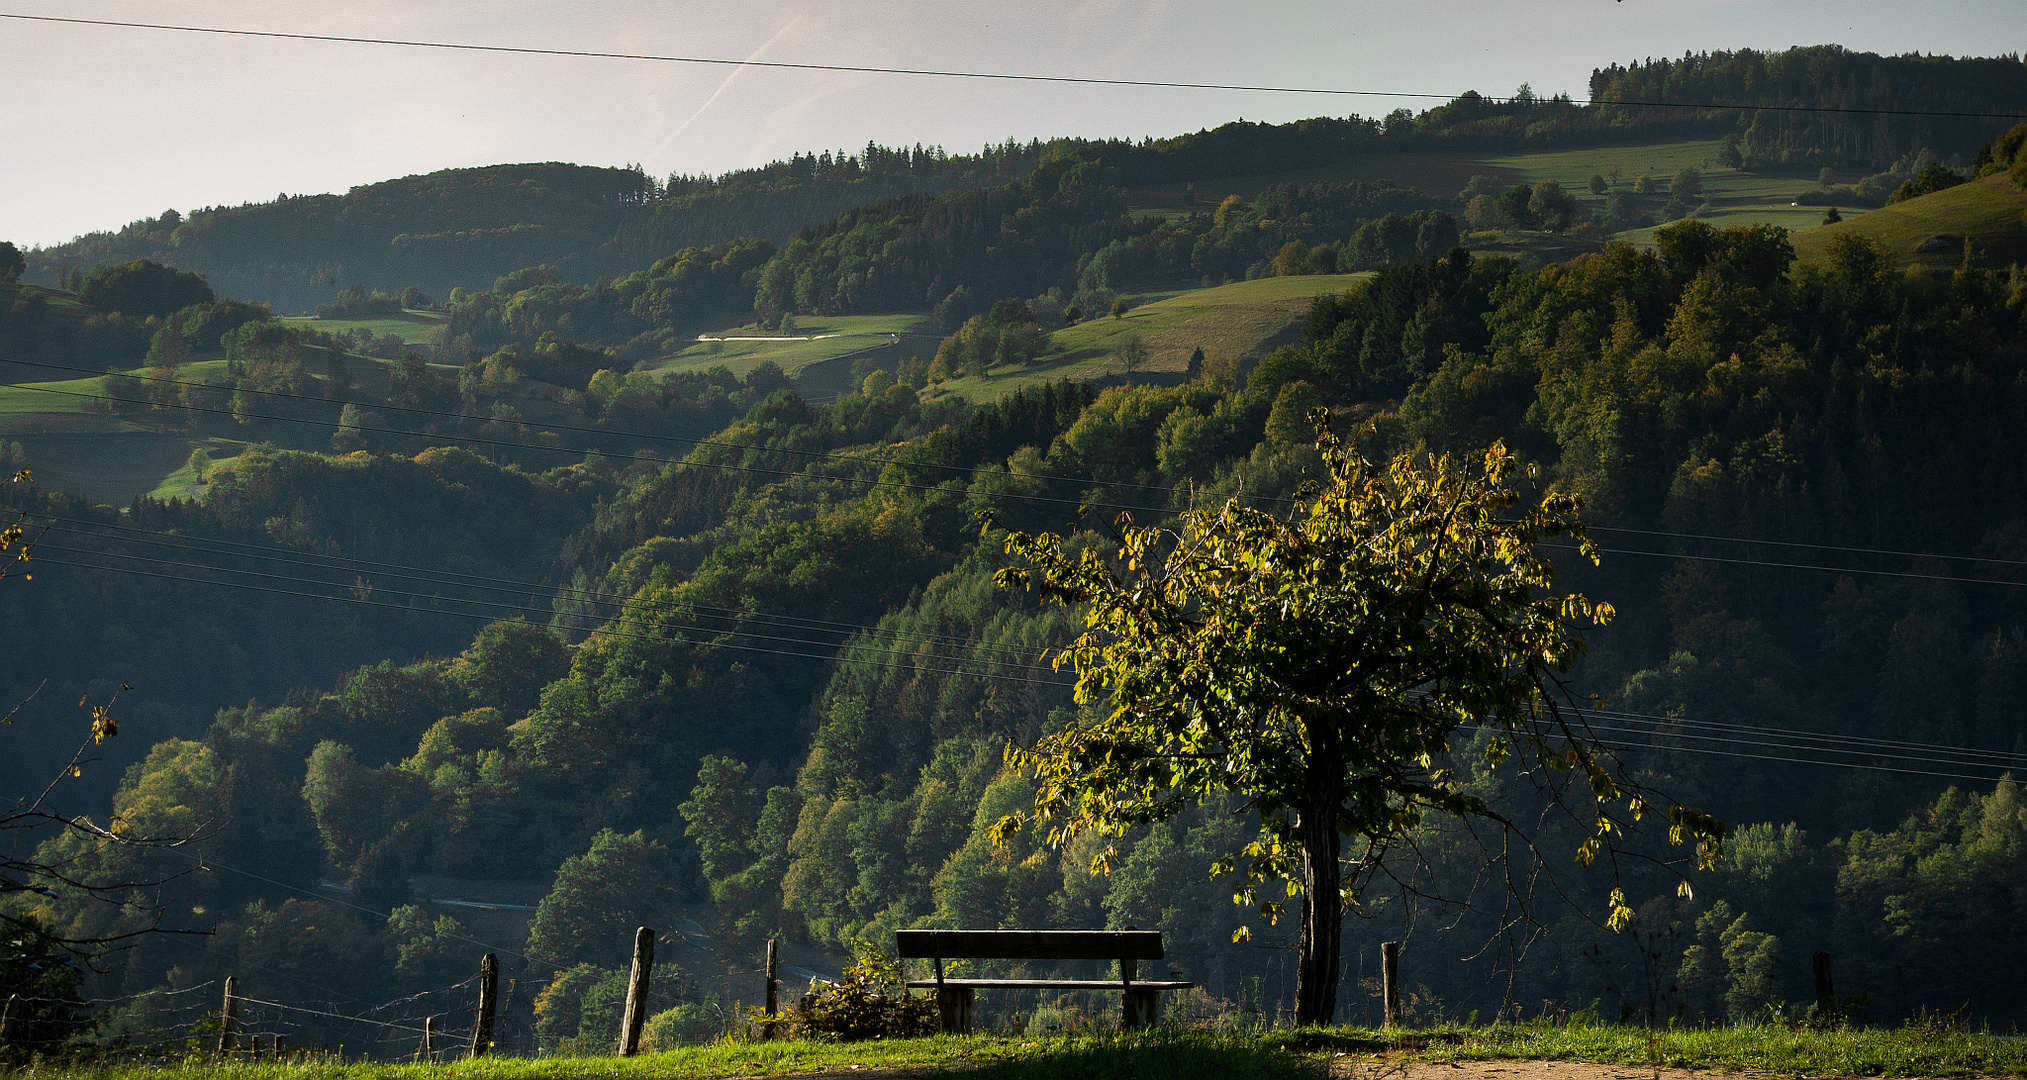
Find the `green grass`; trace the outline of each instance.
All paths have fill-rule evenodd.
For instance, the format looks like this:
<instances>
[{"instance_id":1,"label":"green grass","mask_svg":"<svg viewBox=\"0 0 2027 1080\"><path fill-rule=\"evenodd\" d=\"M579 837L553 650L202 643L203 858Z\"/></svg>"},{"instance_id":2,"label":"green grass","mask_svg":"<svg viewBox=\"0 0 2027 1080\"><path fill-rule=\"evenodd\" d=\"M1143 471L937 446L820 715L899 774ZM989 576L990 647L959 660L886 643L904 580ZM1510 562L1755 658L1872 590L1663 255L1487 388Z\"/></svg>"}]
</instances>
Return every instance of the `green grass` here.
<instances>
[{"instance_id":1,"label":"green grass","mask_svg":"<svg viewBox=\"0 0 2027 1080\"><path fill-rule=\"evenodd\" d=\"M1962 264L1961 238L1968 236L1987 254L1987 265L2002 266L2027 258L2027 193L2001 176L1995 175L1888 207L1832 225L1813 229L1792 237L1798 254L1805 258L1822 257L1831 241L1841 235L1859 235L1877 240L1912 265L1945 270ZM1915 250L1926 238L1938 235L1956 237L1959 242L1938 253L1920 253Z\"/></svg>"},{"instance_id":2,"label":"green grass","mask_svg":"<svg viewBox=\"0 0 2027 1080\"><path fill-rule=\"evenodd\" d=\"M1751 1069L1785 1075L1929 1077L2027 1074L2027 1042L1980 1033L1917 1027L1819 1031L1754 1025L1652 1029L1600 1024L1559 1024L1535 1022L1487 1027L1440 1029L1401 1035L1341 1029L1326 1033L1277 1033L1267 1037L1312 1052L1399 1052L1426 1060L1554 1060L1731 1071Z\"/></svg>"},{"instance_id":3,"label":"green grass","mask_svg":"<svg viewBox=\"0 0 2027 1080\"><path fill-rule=\"evenodd\" d=\"M188 499L202 502L205 494L201 480L186 459L184 463L165 477L153 490L147 493L147 497L160 500ZM214 467L231 463L238 457L237 448L240 444L228 443L223 440L214 439L202 441L212 453L211 463ZM232 453L222 453L228 447L234 448Z\"/></svg>"},{"instance_id":4,"label":"green grass","mask_svg":"<svg viewBox=\"0 0 2027 1080\"><path fill-rule=\"evenodd\" d=\"M281 317L280 322L333 333L367 329L376 336L395 335L407 343L421 343L425 341L430 330L444 322L444 316L436 312L409 310L400 315L369 319L325 319L312 316L295 316Z\"/></svg>"},{"instance_id":5,"label":"green grass","mask_svg":"<svg viewBox=\"0 0 2027 1080\"><path fill-rule=\"evenodd\" d=\"M1634 1067L1757 1072L1788 1076L1959 1077L2027 1074L2027 1043L1983 1034L1922 1027L1808 1032L1779 1026L1663 1029L1536 1022L1493 1026L1394 1031L1344 1028L1223 1034L1167 1028L1132 1034L1093 1033L1043 1036L989 1035L836 1044L820 1042L735 1043L622 1058L493 1058L440 1065L350 1063L323 1056L227 1063L201 1058L176 1063L48 1062L20 1070L22 1076L108 1080L510 1080L588 1080L592 1078L695 1080L818 1073L847 1076L855 1068L1000 1080L1157 1077L1179 1080L1263 1080L1276 1077L1321 1077L1345 1064L1398 1068L1410 1062L1559 1061Z\"/></svg>"},{"instance_id":6,"label":"green grass","mask_svg":"<svg viewBox=\"0 0 2027 1080\"><path fill-rule=\"evenodd\" d=\"M930 1072L994 1080L1155 1077L1171 1080L1253 1080L1319 1073L1318 1060L1283 1047L1265 1045L1255 1037L1157 1030L1130 1035L1098 1034L1026 1037L1010 1036L940 1037L845 1044L810 1041L732 1044L645 1054L632 1058L492 1058L441 1065L344 1063L331 1058L307 1057L300 1060L222 1063L202 1059L170 1064L45 1064L22 1070L15 1075L49 1077L91 1076L97 1080L414 1080L442 1077L464 1080L574 1080L596 1078L692 1080L892 1069L907 1074Z\"/></svg>"},{"instance_id":7,"label":"green grass","mask_svg":"<svg viewBox=\"0 0 2027 1080\"><path fill-rule=\"evenodd\" d=\"M1196 210L1209 210L1230 193L1249 198L1277 183L1307 184L1325 180L1390 180L1444 198L1455 196L1473 176L1485 175L1507 185L1555 180L1591 210L1602 208L1602 197L1590 195L1587 185L1591 175L1610 177L1615 167L1620 175L1614 188L1630 192L1636 178L1647 173L1656 180L1656 193L1637 197L1642 211L1657 219L1668 200L1667 183L1680 169L1694 167L1703 173L1703 190L1695 201L1711 203L1702 218L1716 225L1776 224L1794 231L1818 227L1825 208L1792 206L1796 196L1817 186L1812 178L1740 172L1721 165L1718 140L1687 140L1522 153L1471 154L1442 151L1367 155L1339 165L1203 181L1198 184ZM1164 215L1191 212L1182 205L1183 183L1132 189L1128 198L1136 213ZM1616 238L1651 244L1652 227L1622 232ZM1847 221L1864 214L1863 208L1841 207ZM1489 251L1523 251L1508 244L1484 247ZM1836 178L1842 183L1857 179L1856 175ZM1559 257L1542 251L1543 258Z\"/></svg>"},{"instance_id":8,"label":"green grass","mask_svg":"<svg viewBox=\"0 0 2027 1080\"><path fill-rule=\"evenodd\" d=\"M811 365L888 344L889 336L917 333L923 317L917 314L891 314L801 319L793 337L816 340L794 340L750 326L713 331L712 336L739 337L774 337L780 340L697 342L675 354L655 360L650 366L653 370L700 371L721 365L742 378L764 361L772 360L793 378ZM934 337L902 338L903 348L913 345L918 353L933 354L936 342Z\"/></svg>"},{"instance_id":9,"label":"green grass","mask_svg":"<svg viewBox=\"0 0 2027 1080\"><path fill-rule=\"evenodd\" d=\"M1212 288L1164 294L1131 309L1122 319L1103 314L1052 334L1053 353L1034 366L997 369L986 378L971 377L947 382L939 389L975 400L990 400L1022 388L1065 378L1084 380L1124 374L1115 354L1127 335L1140 334L1150 354L1146 373L1183 372L1194 349L1201 347L1207 353L1257 358L1276 346L1296 340L1312 299L1318 294L1343 292L1372 276L1363 274L1264 278Z\"/></svg>"}]
</instances>

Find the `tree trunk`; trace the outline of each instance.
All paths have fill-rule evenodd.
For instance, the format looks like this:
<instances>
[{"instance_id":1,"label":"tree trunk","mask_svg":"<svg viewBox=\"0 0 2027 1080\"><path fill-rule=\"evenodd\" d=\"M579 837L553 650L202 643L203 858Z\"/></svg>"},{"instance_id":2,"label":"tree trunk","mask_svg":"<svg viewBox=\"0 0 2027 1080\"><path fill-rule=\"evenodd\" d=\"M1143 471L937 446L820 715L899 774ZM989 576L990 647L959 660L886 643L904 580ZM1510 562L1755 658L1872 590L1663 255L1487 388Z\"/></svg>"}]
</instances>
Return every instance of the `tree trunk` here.
<instances>
[{"instance_id":1,"label":"tree trunk","mask_svg":"<svg viewBox=\"0 0 2027 1080\"><path fill-rule=\"evenodd\" d=\"M1333 792L1318 792L1305 801L1298 824L1303 853L1303 892L1297 975L1296 1025L1328 1025L1334 1021L1340 965L1341 920L1343 907L1341 892L1340 838L1336 829L1336 813L1341 799Z\"/></svg>"}]
</instances>

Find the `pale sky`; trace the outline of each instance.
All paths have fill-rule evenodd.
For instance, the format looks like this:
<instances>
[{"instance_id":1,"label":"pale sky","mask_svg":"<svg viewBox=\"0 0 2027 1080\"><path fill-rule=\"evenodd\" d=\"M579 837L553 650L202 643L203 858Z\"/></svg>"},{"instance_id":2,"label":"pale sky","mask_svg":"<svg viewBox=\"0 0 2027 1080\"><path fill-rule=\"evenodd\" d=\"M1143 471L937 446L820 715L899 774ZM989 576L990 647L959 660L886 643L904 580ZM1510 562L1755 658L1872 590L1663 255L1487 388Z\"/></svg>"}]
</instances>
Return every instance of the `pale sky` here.
<instances>
[{"instance_id":1,"label":"pale sky","mask_svg":"<svg viewBox=\"0 0 2027 1080\"><path fill-rule=\"evenodd\" d=\"M1433 101L1171 89L1070 86L473 53L0 20L0 239L42 246L176 209L323 192L440 168L551 160L709 174L762 163L797 151L925 143L964 153L1009 137L1172 135L1240 118L1271 121L1428 107ZM1696 50L1836 43L1856 50L1990 56L2027 49L2027 4L2019 0L1788 0L1616 0L1212 3L1201 0L974 0L965 3L651 0L464 2L429 0L0 0L0 12L463 43L808 62L1429 93L1509 93L1526 80L1540 93L1585 96L1593 67Z\"/></svg>"}]
</instances>

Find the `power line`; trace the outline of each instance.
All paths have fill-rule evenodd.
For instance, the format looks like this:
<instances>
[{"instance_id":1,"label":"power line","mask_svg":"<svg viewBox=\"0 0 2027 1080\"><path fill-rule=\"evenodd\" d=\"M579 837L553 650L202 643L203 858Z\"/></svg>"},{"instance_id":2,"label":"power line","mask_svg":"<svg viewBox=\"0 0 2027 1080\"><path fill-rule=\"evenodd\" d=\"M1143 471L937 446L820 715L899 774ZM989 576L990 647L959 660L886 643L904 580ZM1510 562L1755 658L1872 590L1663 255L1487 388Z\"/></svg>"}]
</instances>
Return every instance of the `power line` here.
<instances>
[{"instance_id":1,"label":"power line","mask_svg":"<svg viewBox=\"0 0 2027 1080\"><path fill-rule=\"evenodd\" d=\"M647 624L654 629L684 631L707 635L740 637L815 648L858 648L895 655L910 656L908 652L863 643L854 645L844 642L826 642L764 634L746 630L724 629L662 620ZM165 560L158 560L126 554L55 547L54 550L69 554L126 559L161 566L172 566L269 580L302 581L288 576ZM521 605L400 590L384 590L392 595L485 608L502 609L518 613L528 609ZM987 659L958 661L1025 670L1041 670L1034 665ZM302 583L324 585L335 588L348 588L342 583L315 581ZM101 570L121 571L124 567L92 567ZM183 580L200 581L205 579L183 576ZM700 647L709 647L711 642L697 642ZM409 611L407 605L392 605ZM325 599L346 599L326 596Z\"/></svg>"},{"instance_id":2,"label":"power line","mask_svg":"<svg viewBox=\"0 0 2027 1080\"><path fill-rule=\"evenodd\" d=\"M1878 748L1842 749L1820 743L1782 741L1721 734L1700 734L1693 731L1660 731L1653 728L1605 723L1593 723L1590 728L1595 731L1642 735L1652 739L1667 738L1726 745L1755 747L1761 749L1805 752L1946 766L1969 767L1986 767L2009 772L2012 766L1973 759L1930 756L1917 753L1892 753ZM1671 749L1660 743L1650 743L1656 749Z\"/></svg>"},{"instance_id":3,"label":"power line","mask_svg":"<svg viewBox=\"0 0 2027 1080\"><path fill-rule=\"evenodd\" d=\"M976 476L984 467L905 461L897 457L857 456L830 451L817 451L732 442L714 438L697 438L575 425L518 421L545 430L627 438L838 461L850 464L898 464L914 468L934 469ZM321 404L351 404L366 409L454 420L491 419L457 412L311 396L271 390L216 385L197 381L142 374L104 372L82 367L29 360L7 360L20 365L103 376L110 374L137 381L238 393ZM1114 488L1147 490L1171 495L1187 490L1180 486L1154 485L1051 474L1030 474L1036 478ZM22 389L49 389L31 384L12 384ZM109 400L133 401L100 394Z\"/></svg>"},{"instance_id":4,"label":"power line","mask_svg":"<svg viewBox=\"0 0 2027 1080\"><path fill-rule=\"evenodd\" d=\"M1649 749L1664 752L1679 752L1788 763L1927 776L1990 783L2002 778L1994 777L1849 762L1833 762L1804 758L1796 758L1693 747L1667 747L1650 745L1628 749Z\"/></svg>"},{"instance_id":5,"label":"power line","mask_svg":"<svg viewBox=\"0 0 2027 1080\"><path fill-rule=\"evenodd\" d=\"M1729 564L1810 570L1843 574L1860 574L1898 578L1964 583L2027 587L2027 582L1977 578L1910 572L1903 572L1748 559L1698 555L1624 548L1600 548L1600 554L1630 555ZM1555 543L1543 541L1536 546L1565 550L1579 550L1577 545Z\"/></svg>"},{"instance_id":6,"label":"power line","mask_svg":"<svg viewBox=\"0 0 2027 1080\"><path fill-rule=\"evenodd\" d=\"M442 579L435 583L503 591L533 590L560 594L559 598L595 605L622 607L628 602L668 610L696 609L741 617L773 620L935 641L967 647L988 646L997 650L1025 653L1031 646L988 639L970 639L952 635L904 631L897 628L703 604L688 599L678 602L643 601L635 597L614 602L546 582L446 571L347 556L326 556L308 551L280 551L242 542L55 515L37 515L44 520L59 523L51 529L66 534L114 540L125 538L60 526L70 525L140 534L134 542L153 544L205 554L258 559L314 568L357 572L362 568L385 568L419 572L420 578L397 573L390 576L412 580ZM243 548L247 551L221 551L170 542L178 540ZM346 583L334 583L341 587L352 587Z\"/></svg>"},{"instance_id":7,"label":"power line","mask_svg":"<svg viewBox=\"0 0 2027 1080\"><path fill-rule=\"evenodd\" d=\"M1763 735L1874 747L1884 750L1932 751L1940 754L1976 758L2006 759L2027 769L2027 754L1990 749L1901 740L1895 740L1831 733L1805 731L1798 729L1769 727L1611 710L1591 710L1589 715L1624 721L1677 725L1749 735Z\"/></svg>"},{"instance_id":8,"label":"power line","mask_svg":"<svg viewBox=\"0 0 2027 1080\"><path fill-rule=\"evenodd\" d=\"M214 415L230 415L333 429L343 427L339 422L205 407L181 403L167 403L104 394L64 390L33 384L10 384L16 389L93 400L101 400ZM410 438L449 438L456 443L520 448L569 455L588 455L627 461L629 456L595 448L571 448L469 435L439 436L384 427L357 425L352 430ZM770 469L717 462L680 462L695 467L782 477L786 479L804 478L930 492L942 491L940 486L892 480ZM1009 492L993 492L994 497L1024 501L1076 506L1083 510L1099 507L1156 514L1171 513L1168 509ZM491 418L448 413L437 414L461 420L490 421ZM887 464L883 461L870 461L866 464Z\"/></svg>"},{"instance_id":9,"label":"power line","mask_svg":"<svg viewBox=\"0 0 2027 1080\"><path fill-rule=\"evenodd\" d=\"M955 472L975 476L984 471L984 466L962 466L905 461L897 457L859 456L831 451L816 451L573 425L527 424L545 429L774 454L784 454L839 462L851 465L890 464ZM1801 548L1898 557L2027 567L2027 560L2010 559L1773 540L1587 524L1587 531L1695 540ZM353 404L365 408L462 421L487 418L447 411L331 399L278 391L225 387L196 381L126 373L119 376L141 381L222 391L227 390L319 404ZM1032 477L1102 488L1125 488L1174 495L1189 491L1189 487L1146 484L1039 472ZM705 462L686 462L697 467L711 467L789 477L803 476L863 483L876 482L853 478ZM13 384L16 388L162 407L189 408L183 405L58 390L34 384ZM617 457L604 451L553 447L521 442L496 441L496 444L574 454L581 452ZM37 361L9 360L27 366L102 375L92 369ZM1171 509L1110 504L1078 503L1084 505L1158 513L1173 513ZM340 427L332 422L249 413L257 418ZM433 437L424 432L405 432L389 428L361 428L357 430L419 438ZM1076 500L1010 494L1006 497L1066 504ZM1291 505L1299 501L1291 498L1254 496L1255 501ZM1623 553L1688 558L1703 557L1622 549ZM1813 569L1841 569L1815 566L1766 562L1755 565L1786 566ZM901 484L921 490L932 490L930 486ZM1983 579L1941 578L1976 583ZM1876 571L1850 570L1859 573L1884 573ZM201 410L220 414L226 410ZM2003 584L2027 584L2012 582L1988 582ZM482 439L459 440L487 442Z\"/></svg>"},{"instance_id":10,"label":"power line","mask_svg":"<svg viewBox=\"0 0 2027 1080\"><path fill-rule=\"evenodd\" d=\"M1414 92L1044 75L1034 74L809 63L495 45L209 27L11 13L0 13L0 18L42 22L230 36L507 54L636 61L733 67L918 76L942 78L1108 86L1440 100L1454 100L1461 95ZM1747 105L1612 99L1582 99L1585 104L1722 111L1763 111L1876 115L2007 119L2026 114L2015 112L1977 112L1786 105ZM1479 95L1485 102L1510 103L1526 99Z\"/></svg>"},{"instance_id":11,"label":"power line","mask_svg":"<svg viewBox=\"0 0 2027 1080\"><path fill-rule=\"evenodd\" d=\"M1608 553L1711 562L1966 583L2027 586L2027 582L1755 560L1624 548L1600 549ZM876 478L852 477L704 461L683 461L696 469L715 469L780 477L785 480L802 478L931 492L942 490L939 486ZM581 449L475 436L441 436L381 427L356 426L354 430L411 438L449 438L456 442L536 450L569 455L583 454L625 460L627 456L594 448ZM230 410L62 390L31 384L13 384L15 388L38 392L227 416ZM1116 503L1104 503L1014 492L996 492L993 497L1022 501L1077 506L1081 510L1101 508L1143 512L1157 515L1175 513L1173 509ZM1690 539L1729 540L1742 543L1762 543L1789 546L1815 546L1781 541L1763 541L1667 532L1600 527L1595 531L1614 531ZM2009 565L2027 565L2020 561L1825 546L1829 549L1945 560L1956 558ZM242 412L252 418L330 428L342 427L339 422ZM417 410L387 405L387 409L461 420L475 420L483 418L435 410ZM1129 486L1176 492L1178 488L1159 489L1151 485L1116 485L1094 479L1053 477L1071 482L1088 483L1099 486ZM833 459L864 464L893 464L895 459L860 459L824 454ZM782 451L743 444L718 444L757 452L818 453L798 451ZM1577 546L1543 541L1539 546L1567 550L1577 550ZM251 391L302 400L321 401L325 400L263 391ZM621 433L599 432L645 438L672 438ZM200 386L208 385L175 380L153 380ZM1294 503L1289 499L1273 499L1264 501ZM703 444L703 440L676 440ZM37 364L33 366L55 367L59 365ZM965 468L954 466L932 466L940 468ZM598 431L574 428L570 430Z\"/></svg>"},{"instance_id":12,"label":"power line","mask_svg":"<svg viewBox=\"0 0 2027 1080\"><path fill-rule=\"evenodd\" d=\"M1031 647L985 639L973 640L938 634L912 634L894 627L824 620L681 601L654 601L635 598L610 599L572 591L563 593L557 598L609 611L599 617L612 618L634 605L721 621L752 620L802 632L846 635L857 633L893 638L897 643L941 644L1019 658L1023 668ZM392 565L366 560L319 556L309 552L273 554L213 550L170 542L179 535L135 529L128 530L166 539L138 538L129 542L157 545L196 554L263 560L306 569L352 572L360 578L359 568ZM124 559L346 589L356 588L356 583L267 574L228 567L152 559L116 552L43 545L38 548L72 554ZM440 579L423 574L391 574L396 579L499 592L554 591L550 585L504 578L446 574ZM409 590L383 590L370 581L373 590L397 595L520 610L522 606ZM60 534L96 539L104 536L81 529L52 526ZM709 628L687 627L708 633L731 632ZM80 519L50 518L55 521L74 522ZM469 581L449 580L458 577L474 579Z\"/></svg>"},{"instance_id":13,"label":"power line","mask_svg":"<svg viewBox=\"0 0 2027 1080\"><path fill-rule=\"evenodd\" d=\"M1815 543L1756 539L1706 534L1695 534L1623 527L1587 525L1587 531L1641 535L1670 538L1797 548L1910 558L1971 562L2012 566L2027 566L2027 560L1929 553Z\"/></svg>"},{"instance_id":14,"label":"power line","mask_svg":"<svg viewBox=\"0 0 2027 1080\"><path fill-rule=\"evenodd\" d=\"M232 581L221 581L121 567L38 559L51 565L233 588L256 592L348 603L412 613L425 613L485 622L498 621L495 615L384 603L360 598L287 590ZM916 665L893 663L848 656L814 654L741 645L720 641L699 641L691 644L698 649L721 649L815 660L826 663L844 661L856 664L910 671L1016 682L1031 685L1047 684L1054 671L1037 666L1031 669L1046 677L1041 679L1026 678L989 672L976 672ZM585 632L625 639L655 641L649 635L623 632L608 626L589 628ZM838 647L846 651L863 647L847 644ZM983 662L946 657L960 663Z\"/></svg>"}]
</instances>

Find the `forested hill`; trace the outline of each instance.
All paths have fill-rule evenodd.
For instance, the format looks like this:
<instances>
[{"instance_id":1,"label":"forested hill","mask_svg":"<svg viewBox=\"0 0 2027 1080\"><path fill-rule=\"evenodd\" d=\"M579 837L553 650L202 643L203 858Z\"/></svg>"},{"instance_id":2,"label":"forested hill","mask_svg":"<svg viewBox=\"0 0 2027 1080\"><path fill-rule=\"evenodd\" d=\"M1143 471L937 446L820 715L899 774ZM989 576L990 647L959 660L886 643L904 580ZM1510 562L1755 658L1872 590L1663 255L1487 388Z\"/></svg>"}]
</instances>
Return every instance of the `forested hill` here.
<instances>
[{"instance_id":1,"label":"forested hill","mask_svg":"<svg viewBox=\"0 0 2027 1080\"><path fill-rule=\"evenodd\" d=\"M1078 718L1066 680L1033 659L1074 632L1076 612L994 586L1006 527L1071 529L1073 545L1103 551L1118 507L1159 522L1193 499L1294 497L1317 466L1309 409L1331 406L1371 452L1471 449L1499 436L1543 464L1546 481L1587 496L1605 564L1559 580L1619 606L1575 680L1613 703L1597 717L1637 773L1733 823L1723 859L1683 894L1667 871L1628 868L1637 921L1615 936L1588 922L1606 882L1560 859L1542 867L1571 905L1535 909L1556 933L1509 973L1490 908L1441 912L1405 897L1348 931L1345 980L1379 940L1410 935L1420 998L1451 1014L1518 1000L1606 1004L1650 1018L1752 1016L1808 996L1810 952L1839 956L1838 983L1885 1021L1948 1005L2001 1021L2021 1015L2004 975L2027 962L2027 945L1988 933L2027 914L2027 809L2003 768L2017 760L2027 673L2027 487L2016 467L2027 389L2027 271L1967 265L1942 277L1902 272L1882 247L1846 233L1819 260L1798 264L1785 230L1685 222L1663 228L1652 251L1621 244L1539 271L1466 253L1378 270L1364 287L1316 301L1302 338L1248 371L1212 356L1182 385L1044 386L979 407L884 371L830 405L748 384L744 414L680 460L522 471L467 453L253 453L216 474L206 510L141 503L124 517L17 492L14 503L88 531L50 544L117 554L0 593L13 624L47 626L43 662L67 678L163 684L209 653L260 652L304 672L328 671L378 640L411 652L255 703L235 697L206 730L163 740L123 778L116 811L135 830L229 822L201 846L206 862L259 875L193 875L170 917L218 927L213 938L147 941L106 980L103 996L236 976L263 1001L294 1001L298 982L374 1003L462 978L479 950L457 909L416 907L414 880L427 874L549 888L515 972L545 988L533 1031L547 1041L608 1038L603 1001L633 927L700 917L732 967L770 935L835 950L906 927L1156 926L1212 1010L1286 998L1288 921L1233 944L1232 884L1205 871L1251 835L1245 808L1215 804L1121 837L1111 876L1088 872L1098 837L1053 849L1028 832L996 846L989 827L1034 795L1001 751ZM190 569L198 540L281 558L355 591L308 602L256 595L230 617L281 630L308 603L346 612L281 633L228 635L134 618L142 604L190 618L241 573ZM1389 868L1420 889L1460 897L1485 880L1485 850L1432 821ZM74 932L122 930L144 916L59 889L10 901L29 918ZM1469 763L1471 791L1518 819L1536 820L1528 781ZM145 852L57 848L71 872L146 876ZM454 652L437 626L529 604L533 593L554 618L493 623ZM687 996L702 1008L725 976L686 951ZM350 504L393 482L404 496L354 533ZM442 535L415 526L458 517L477 501L501 509ZM343 911L315 902L319 872L352 889ZM139 566L169 582L135 590L123 570Z\"/></svg>"},{"instance_id":2,"label":"forested hill","mask_svg":"<svg viewBox=\"0 0 2027 1080\"><path fill-rule=\"evenodd\" d=\"M547 264L579 284L638 271L679 250L750 238L782 243L803 230L884 199L1000 185L1027 178L1038 169L1075 167L1075 184L1127 187L1330 167L1376 153L1567 146L1696 136L1725 138L1727 163L1760 169L1877 171L1911 167L1924 152L1960 166L2027 108L2027 67L2017 58L1893 57L1819 46L1772 53L1743 50L1612 65L1593 73L1593 106L1521 92L1510 99L1472 92L1415 116L1403 109L1383 118L1318 118L1277 125L1240 121L1164 139L1011 141L959 156L923 146L809 154L715 177L651 177L637 168L598 168L550 163L453 170L362 186L342 195L285 196L266 203L175 212L30 253L27 279L54 286L68 269L147 258L204 274L218 294L271 303L283 311L307 310L355 283L391 291L410 285L441 301L455 285L478 289L515 268ZM1880 115L1867 109L1988 114L1993 118ZM1767 109L1659 108L1657 100L1705 106L1763 105ZM1795 107L1849 108L1850 115L1781 111Z\"/></svg>"},{"instance_id":3,"label":"forested hill","mask_svg":"<svg viewBox=\"0 0 2027 1080\"><path fill-rule=\"evenodd\" d=\"M1008 143L973 155L949 156L934 148L893 149L870 145L857 154L825 151L714 178L676 175L660 181L636 168L604 168L554 163L449 170L358 187L343 195L282 196L271 202L166 214L29 254L28 279L57 285L67 269L147 258L199 272L223 295L269 302L282 311L309 310L352 284L397 288L413 285L439 300L457 285L481 287L511 270L548 263L581 282L637 270L674 250L742 237L785 238L861 204L895 196L1003 183L1033 169L1041 147Z\"/></svg>"}]
</instances>

